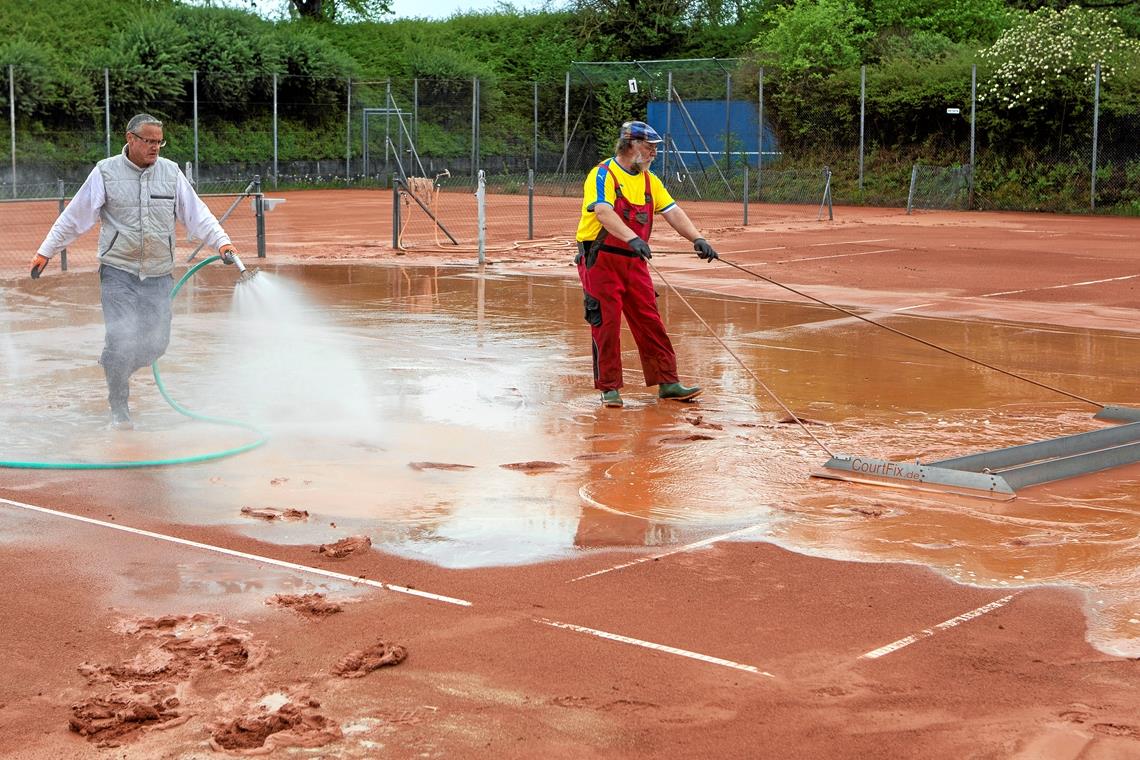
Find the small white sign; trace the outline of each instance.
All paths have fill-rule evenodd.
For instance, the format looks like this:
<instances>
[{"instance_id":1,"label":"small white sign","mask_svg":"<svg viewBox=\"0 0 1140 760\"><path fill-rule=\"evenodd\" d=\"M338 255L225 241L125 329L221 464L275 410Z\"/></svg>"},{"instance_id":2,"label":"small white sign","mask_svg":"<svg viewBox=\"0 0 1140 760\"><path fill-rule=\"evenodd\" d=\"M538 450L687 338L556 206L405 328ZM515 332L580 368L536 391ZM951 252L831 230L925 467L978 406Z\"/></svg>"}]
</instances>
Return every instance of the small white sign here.
<instances>
[{"instance_id":1,"label":"small white sign","mask_svg":"<svg viewBox=\"0 0 1140 760\"><path fill-rule=\"evenodd\" d=\"M952 107L946 108L946 113L950 115L959 115L961 112L960 108Z\"/></svg>"},{"instance_id":2,"label":"small white sign","mask_svg":"<svg viewBox=\"0 0 1140 760\"><path fill-rule=\"evenodd\" d=\"M638 91L638 85L636 79L628 79L629 92L632 94L636 94Z\"/></svg>"}]
</instances>

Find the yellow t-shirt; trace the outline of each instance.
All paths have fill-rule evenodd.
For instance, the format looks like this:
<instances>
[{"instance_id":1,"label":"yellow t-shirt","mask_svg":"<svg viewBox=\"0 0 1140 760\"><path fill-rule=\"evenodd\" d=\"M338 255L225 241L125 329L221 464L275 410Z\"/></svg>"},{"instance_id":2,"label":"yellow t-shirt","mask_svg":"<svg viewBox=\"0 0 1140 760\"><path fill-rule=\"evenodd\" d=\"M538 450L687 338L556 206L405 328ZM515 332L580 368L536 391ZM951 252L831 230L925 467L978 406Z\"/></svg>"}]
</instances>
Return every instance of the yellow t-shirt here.
<instances>
[{"instance_id":1,"label":"yellow t-shirt","mask_svg":"<svg viewBox=\"0 0 1140 760\"><path fill-rule=\"evenodd\" d=\"M582 242L595 240L602 232L603 226L594 212L595 206L602 203L614 206L617 196L614 185L615 176L620 184L622 195L631 203L638 205L646 203L644 174L630 174L612 157L591 170L584 183L583 200L580 219L575 240ZM677 205L657 175L649 172L654 215L662 213Z\"/></svg>"}]
</instances>

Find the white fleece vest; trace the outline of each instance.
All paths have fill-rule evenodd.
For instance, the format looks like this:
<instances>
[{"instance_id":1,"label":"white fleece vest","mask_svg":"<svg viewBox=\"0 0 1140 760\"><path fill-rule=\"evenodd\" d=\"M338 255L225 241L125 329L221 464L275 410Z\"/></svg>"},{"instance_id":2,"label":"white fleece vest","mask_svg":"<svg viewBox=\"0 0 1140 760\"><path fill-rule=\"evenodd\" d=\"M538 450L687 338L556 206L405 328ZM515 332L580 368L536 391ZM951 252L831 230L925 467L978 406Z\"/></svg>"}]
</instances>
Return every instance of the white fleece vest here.
<instances>
[{"instance_id":1,"label":"white fleece vest","mask_svg":"<svg viewBox=\"0 0 1140 760\"><path fill-rule=\"evenodd\" d=\"M105 202L101 210L101 227L99 241L100 263L137 275L142 279L172 274L175 251L176 187L179 170L176 163L160 157L151 167L140 168L127 158L125 145L122 154L99 161L97 165L105 186Z\"/></svg>"}]
</instances>

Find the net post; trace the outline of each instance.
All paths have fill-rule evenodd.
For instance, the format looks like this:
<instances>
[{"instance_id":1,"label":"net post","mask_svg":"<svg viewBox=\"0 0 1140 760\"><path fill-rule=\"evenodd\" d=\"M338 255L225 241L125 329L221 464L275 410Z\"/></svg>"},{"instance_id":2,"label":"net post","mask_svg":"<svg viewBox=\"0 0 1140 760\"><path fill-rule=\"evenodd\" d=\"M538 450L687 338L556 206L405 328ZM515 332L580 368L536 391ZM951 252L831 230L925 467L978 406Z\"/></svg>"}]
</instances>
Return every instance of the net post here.
<instances>
[{"instance_id":1,"label":"net post","mask_svg":"<svg viewBox=\"0 0 1140 760\"><path fill-rule=\"evenodd\" d=\"M527 181L528 193L528 240L534 239L534 178L535 174L534 169L529 169Z\"/></svg>"},{"instance_id":2,"label":"net post","mask_svg":"<svg viewBox=\"0 0 1140 760\"><path fill-rule=\"evenodd\" d=\"M392 178L392 248L398 251L400 246L399 233L401 225L399 195L399 179L397 174L393 173Z\"/></svg>"},{"instance_id":3,"label":"net post","mask_svg":"<svg viewBox=\"0 0 1140 760\"><path fill-rule=\"evenodd\" d=\"M485 174L484 170L478 170L477 189L476 193L477 207L478 235L478 263L481 265L485 263L486 225L485 210L485 196L486 192L485 183Z\"/></svg>"},{"instance_id":4,"label":"net post","mask_svg":"<svg viewBox=\"0 0 1140 760\"><path fill-rule=\"evenodd\" d=\"M266 258L266 236L265 229L264 196L262 190L260 176L255 174L252 184L254 206L256 223L257 258Z\"/></svg>"}]
</instances>

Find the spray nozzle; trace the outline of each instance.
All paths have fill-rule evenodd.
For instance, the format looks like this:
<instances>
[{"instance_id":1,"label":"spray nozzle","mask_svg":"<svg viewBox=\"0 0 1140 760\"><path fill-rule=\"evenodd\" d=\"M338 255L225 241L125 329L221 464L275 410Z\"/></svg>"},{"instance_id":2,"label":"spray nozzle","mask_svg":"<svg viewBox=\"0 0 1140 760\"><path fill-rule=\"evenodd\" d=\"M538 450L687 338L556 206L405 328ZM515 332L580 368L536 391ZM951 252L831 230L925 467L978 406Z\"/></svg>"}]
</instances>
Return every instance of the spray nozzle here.
<instances>
[{"instance_id":1,"label":"spray nozzle","mask_svg":"<svg viewBox=\"0 0 1140 760\"><path fill-rule=\"evenodd\" d=\"M238 255L234 252L230 251L227 255L233 261L228 263L232 263L238 271L238 283L239 285L249 281L258 273L258 270L248 270Z\"/></svg>"}]
</instances>

